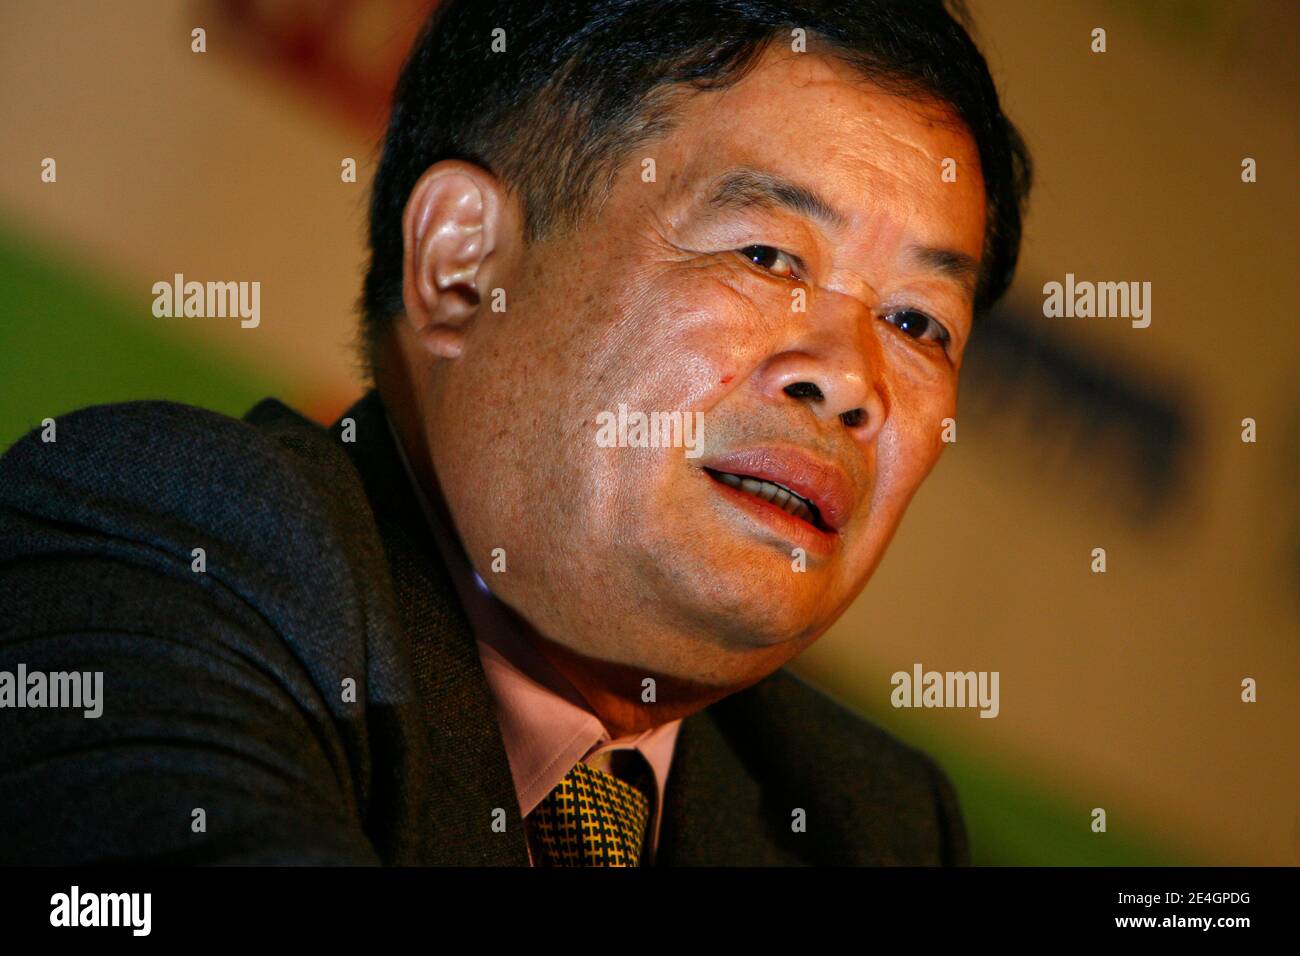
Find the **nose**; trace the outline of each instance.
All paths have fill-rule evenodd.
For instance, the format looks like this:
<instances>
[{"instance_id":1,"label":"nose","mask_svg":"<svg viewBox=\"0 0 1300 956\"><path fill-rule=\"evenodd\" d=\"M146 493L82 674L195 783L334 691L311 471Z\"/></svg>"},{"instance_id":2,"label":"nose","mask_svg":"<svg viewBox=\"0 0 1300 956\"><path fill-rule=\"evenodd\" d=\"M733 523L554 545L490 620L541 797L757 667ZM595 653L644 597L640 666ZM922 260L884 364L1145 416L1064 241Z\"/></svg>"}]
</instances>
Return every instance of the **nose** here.
<instances>
[{"instance_id":1,"label":"nose","mask_svg":"<svg viewBox=\"0 0 1300 956\"><path fill-rule=\"evenodd\" d=\"M808 320L793 342L765 364L762 386L764 393L774 400L799 402L820 419L848 429L856 441L867 442L873 439L883 425L887 412L878 339L863 331L863 323L869 320L869 311L860 303L851 300L822 304L815 317L811 311L799 317Z\"/></svg>"}]
</instances>

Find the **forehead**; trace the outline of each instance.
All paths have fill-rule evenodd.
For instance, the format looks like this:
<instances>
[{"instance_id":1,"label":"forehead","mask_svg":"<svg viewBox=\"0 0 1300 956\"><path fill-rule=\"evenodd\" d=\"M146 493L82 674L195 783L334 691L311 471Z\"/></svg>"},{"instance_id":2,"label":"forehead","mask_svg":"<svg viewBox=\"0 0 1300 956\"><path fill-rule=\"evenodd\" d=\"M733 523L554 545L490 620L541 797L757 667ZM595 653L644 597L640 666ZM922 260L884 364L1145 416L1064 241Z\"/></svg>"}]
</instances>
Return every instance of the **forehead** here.
<instances>
[{"instance_id":1,"label":"forehead","mask_svg":"<svg viewBox=\"0 0 1300 956\"><path fill-rule=\"evenodd\" d=\"M738 165L763 170L811 187L845 217L844 234L875 242L885 234L923 244L952 247L978 259L983 245L984 193L975 141L948 108L933 102L890 94L833 56L768 50L749 74L724 91L686 96L680 105L670 147L674 153L662 198L684 214L690 202L699 200L719 178ZM955 160L956 182L944 181L944 160Z\"/></svg>"}]
</instances>

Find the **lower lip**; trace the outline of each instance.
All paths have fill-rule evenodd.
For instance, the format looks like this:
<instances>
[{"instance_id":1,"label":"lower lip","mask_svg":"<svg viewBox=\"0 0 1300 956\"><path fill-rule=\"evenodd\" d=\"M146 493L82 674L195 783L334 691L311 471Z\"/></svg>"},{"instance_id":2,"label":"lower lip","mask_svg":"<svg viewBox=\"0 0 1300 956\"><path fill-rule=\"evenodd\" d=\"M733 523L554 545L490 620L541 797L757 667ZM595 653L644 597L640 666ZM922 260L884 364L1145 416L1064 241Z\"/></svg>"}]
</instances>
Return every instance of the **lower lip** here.
<instances>
[{"instance_id":1,"label":"lower lip","mask_svg":"<svg viewBox=\"0 0 1300 956\"><path fill-rule=\"evenodd\" d=\"M724 484L701 471L704 477L725 499L739 508L748 516L796 546L803 548L810 556L827 557L835 551L840 541L838 534L821 530L801 519L789 514L777 506L750 494Z\"/></svg>"}]
</instances>

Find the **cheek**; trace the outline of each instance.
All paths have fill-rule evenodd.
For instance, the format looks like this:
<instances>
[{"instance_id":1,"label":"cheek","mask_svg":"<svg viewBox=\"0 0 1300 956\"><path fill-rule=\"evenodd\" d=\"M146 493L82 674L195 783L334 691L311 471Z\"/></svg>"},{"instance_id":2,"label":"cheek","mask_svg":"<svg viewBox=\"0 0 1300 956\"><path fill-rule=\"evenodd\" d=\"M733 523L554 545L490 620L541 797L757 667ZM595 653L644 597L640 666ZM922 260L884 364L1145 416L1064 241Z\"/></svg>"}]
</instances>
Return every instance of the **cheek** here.
<instances>
[{"instance_id":1,"label":"cheek","mask_svg":"<svg viewBox=\"0 0 1300 956\"><path fill-rule=\"evenodd\" d=\"M956 406L956 376L953 372L901 374L895 368L892 374L886 373L889 413L876 444L877 478L877 506L900 512L933 467L946 447L945 435L955 434Z\"/></svg>"},{"instance_id":2,"label":"cheek","mask_svg":"<svg viewBox=\"0 0 1300 956\"><path fill-rule=\"evenodd\" d=\"M893 417L879 437L877 453L878 469L877 494L882 500L878 502L889 514L898 515L911 499L922 482L937 462L945 447L942 437L944 415L936 408L933 413L915 414Z\"/></svg>"},{"instance_id":3,"label":"cheek","mask_svg":"<svg viewBox=\"0 0 1300 956\"><path fill-rule=\"evenodd\" d=\"M717 269L676 264L656 270L632 285L616 305L622 317L612 332L603 379L643 402L652 403L646 410L707 410L744 379L751 368L766 354L778 326L772 321L773 307L744 292Z\"/></svg>"}]
</instances>

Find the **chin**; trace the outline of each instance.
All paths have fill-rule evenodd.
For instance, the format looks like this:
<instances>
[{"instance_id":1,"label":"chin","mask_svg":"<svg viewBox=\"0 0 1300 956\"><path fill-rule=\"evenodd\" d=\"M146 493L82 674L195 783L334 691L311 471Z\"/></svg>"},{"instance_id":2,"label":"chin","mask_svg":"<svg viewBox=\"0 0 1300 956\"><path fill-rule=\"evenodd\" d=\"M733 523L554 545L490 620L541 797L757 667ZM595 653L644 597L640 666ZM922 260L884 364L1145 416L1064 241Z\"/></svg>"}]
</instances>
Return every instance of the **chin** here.
<instances>
[{"instance_id":1,"label":"chin","mask_svg":"<svg viewBox=\"0 0 1300 956\"><path fill-rule=\"evenodd\" d=\"M826 624L819 620L816 610L806 601L798 601L792 598L788 603L781 602L778 595L769 591L747 603L744 611L728 622L727 633L731 636L733 646L764 648L787 646L793 655L825 629Z\"/></svg>"},{"instance_id":2,"label":"chin","mask_svg":"<svg viewBox=\"0 0 1300 956\"><path fill-rule=\"evenodd\" d=\"M801 638L814 628L829 590L835 590L842 562L808 557L803 571L795 571L788 542L758 536L750 529L722 520L703 507L678 508L652 509L653 518L623 524L614 538L637 542L633 559L622 561L665 606L678 608L678 618L729 633L740 630L752 635L750 642L768 645Z\"/></svg>"},{"instance_id":3,"label":"chin","mask_svg":"<svg viewBox=\"0 0 1300 956\"><path fill-rule=\"evenodd\" d=\"M725 564L714 562L692 570L674 568L666 578L676 583L676 592L667 599L680 608L696 630L707 635L714 644L734 650L803 644L826 627L823 616L824 575L811 571L796 576L790 569L788 560L759 551L744 558L729 550ZM768 564L773 565L771 570L758 570Z\"/></svg>"}]
</instances>

